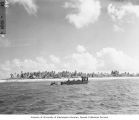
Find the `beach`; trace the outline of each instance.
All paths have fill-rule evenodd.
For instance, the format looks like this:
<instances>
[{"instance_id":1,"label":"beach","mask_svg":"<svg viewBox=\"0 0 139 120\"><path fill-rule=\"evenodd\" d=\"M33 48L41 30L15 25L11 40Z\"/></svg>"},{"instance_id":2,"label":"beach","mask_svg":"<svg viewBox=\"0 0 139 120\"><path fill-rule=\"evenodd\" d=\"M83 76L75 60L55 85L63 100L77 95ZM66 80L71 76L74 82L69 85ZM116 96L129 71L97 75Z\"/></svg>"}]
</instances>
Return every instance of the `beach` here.
<instances>
[{"instance_id":1,"label":"beach","mask_svg":"<svg viewBox=\"0 0 139 120\"><path fill-rule=\"evenodd\" d=\"M0 83L11 82L47 82L47 81L51 82L56 81L57 82L62 81L66 81L69 79L67 78L64 78L60 79L11 79L3 80L5 79L0 79ZM119 79L120 80L135 79L139 79L139 77L96 77L92 78L87 78L90 80L100 80L98 81L103 80L114 80ZM71 78L70 80L76 79L74 80L82 79L80 78Z\"/></svg>"}]
</instances>

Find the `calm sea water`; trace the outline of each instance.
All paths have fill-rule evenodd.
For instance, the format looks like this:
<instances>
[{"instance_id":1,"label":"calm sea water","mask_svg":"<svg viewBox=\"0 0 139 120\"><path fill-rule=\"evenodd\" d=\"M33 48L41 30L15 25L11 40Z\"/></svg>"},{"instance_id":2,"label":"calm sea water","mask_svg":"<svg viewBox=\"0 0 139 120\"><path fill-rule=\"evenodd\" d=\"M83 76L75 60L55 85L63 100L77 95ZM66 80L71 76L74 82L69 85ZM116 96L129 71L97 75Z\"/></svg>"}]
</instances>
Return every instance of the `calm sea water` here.
<instances>
[{"instance_id":1,"label":"calm sea water","mask_svg":"<svg viewBox=\"0 0 139 120\"><path fill-rule=\"evenodd\" d=\"M49 86L50 82L24 83L1 83L0 86L0 114L139 114L139 80L101 80L97 81L90 81L89 84L85 85L73 85L69 86L65 85L61 86L60 85L56 86Z\"/></svg>"}]
</instances>

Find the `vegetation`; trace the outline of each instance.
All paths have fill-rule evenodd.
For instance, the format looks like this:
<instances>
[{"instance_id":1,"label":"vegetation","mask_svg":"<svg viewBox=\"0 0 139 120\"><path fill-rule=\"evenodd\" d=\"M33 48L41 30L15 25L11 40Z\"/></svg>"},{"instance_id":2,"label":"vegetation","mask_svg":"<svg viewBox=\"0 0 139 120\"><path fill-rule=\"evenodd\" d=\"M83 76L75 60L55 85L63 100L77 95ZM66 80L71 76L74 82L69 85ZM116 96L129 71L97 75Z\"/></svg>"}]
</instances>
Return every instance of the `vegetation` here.
<instances>
[{"instance_id":1,"label":"vegetation","mask_svg":"<svg viewBox=\"0 0 139 120\"><path fill-rule=\"evenodd\" d=\"M120 73L120 72L116 70L112 70L114 71L111 71L111 73L104 73L100 72L96 73L92 72L93 73L86 73L74 71L75 72L64 71L60 72L50 71L39 72L41 71L35 72L25 72L21 71L21 73L13 73L15 74L11 73L10 75L10 79L48 79L63 78L76 78L84 76L91 77L128 77L139 76L139 74L132 74L128 72Z\"/></svg>"}]
</instances>

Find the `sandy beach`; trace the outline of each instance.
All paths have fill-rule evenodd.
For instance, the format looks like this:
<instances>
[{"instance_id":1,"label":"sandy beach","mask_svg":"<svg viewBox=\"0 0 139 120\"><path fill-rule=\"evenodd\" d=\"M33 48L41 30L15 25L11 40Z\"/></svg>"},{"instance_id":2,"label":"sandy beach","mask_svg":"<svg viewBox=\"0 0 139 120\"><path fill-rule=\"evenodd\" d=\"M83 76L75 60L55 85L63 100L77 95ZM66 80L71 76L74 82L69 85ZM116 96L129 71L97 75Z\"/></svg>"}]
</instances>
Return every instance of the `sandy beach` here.
<instances>
[{"instance_id":1,"label":"sandy beach","mask_svg":"<svg viewBox=\"0 0 139 120\"><path fill-rule=\"evenodd\" d=\"M63 78L61 79L10 79L8 80L0 79L0 83L13 82L43 82L50 81L48 82L54 81L58 82L59 81L65 81L69 79L67 78ZM124 80L131 79L135 80L133 79L139 79L139 77L105 77L99 78L95 77L93 78L89 78L89 80L104 80L102 81L107 80L114 80L119 79ZM71 78L70 80L76 79L74 80L80 79L82 78Z\"/></svg>"}]
</instances>

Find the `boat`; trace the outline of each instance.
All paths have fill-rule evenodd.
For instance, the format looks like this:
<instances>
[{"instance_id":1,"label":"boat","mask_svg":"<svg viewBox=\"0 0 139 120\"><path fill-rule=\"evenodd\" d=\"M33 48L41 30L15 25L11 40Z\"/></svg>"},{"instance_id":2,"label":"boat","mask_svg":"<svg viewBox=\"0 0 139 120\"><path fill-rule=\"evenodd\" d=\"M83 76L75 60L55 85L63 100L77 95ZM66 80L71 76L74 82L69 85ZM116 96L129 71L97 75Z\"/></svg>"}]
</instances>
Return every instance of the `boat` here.
<instances>
[{"instance_id":1,"label":"boat","mask_svg":"<svg viewBox=\"0 0 139 120\"><path fill-rule=\"evenodd\" d=\"M82 77L82 79L80 80L70 80L62 82L61 81L61 85L68 85L81 84L87 84L88 82L88 77Z\"/></svg>"}]
</instances>

